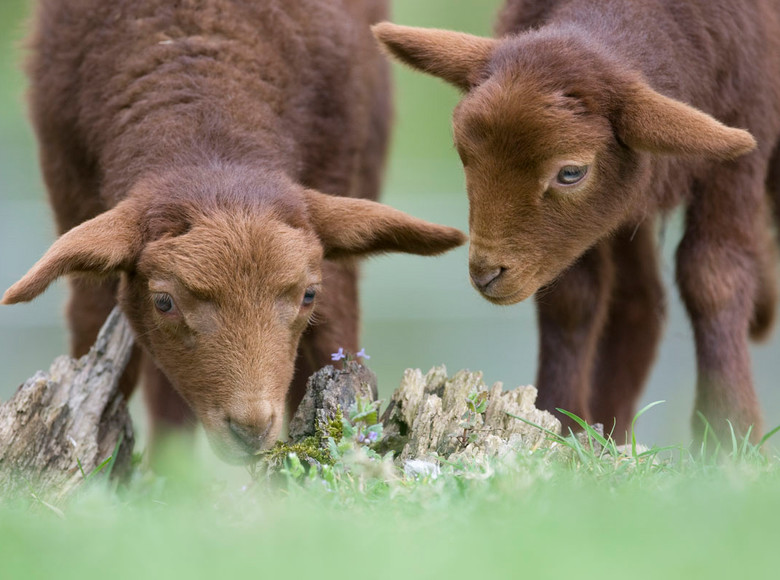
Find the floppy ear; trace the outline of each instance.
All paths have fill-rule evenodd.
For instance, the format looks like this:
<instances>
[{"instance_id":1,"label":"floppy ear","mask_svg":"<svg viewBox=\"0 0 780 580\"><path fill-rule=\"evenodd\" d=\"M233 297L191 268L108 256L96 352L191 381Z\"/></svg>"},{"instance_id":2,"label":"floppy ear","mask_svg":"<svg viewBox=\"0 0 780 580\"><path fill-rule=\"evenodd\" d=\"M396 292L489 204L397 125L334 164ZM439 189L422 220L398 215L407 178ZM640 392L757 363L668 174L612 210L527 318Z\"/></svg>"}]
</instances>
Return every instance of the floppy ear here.
<instances>
[{"instance_id":1,"label":"floppy ear","mask_svg":"<svg viewBox=\"0 0 780 580\"><path fill-rule=\"evenodd\" d=\"M744 130L727 127L709 115L679 101L663 96L642 82L636 82L629 87L622 103L616 126L619 135L631 148L664 154L693 155L726 160L734 159L752 151L758 145L751 134Z\"/></svg>"},{"instance_id":2,"label":"floppy ear","mask_svg":"<svg viewBox=\"0 0 780 580\"><path fill-rule=\"evenodd\" d=\"M330 259L343 257L360 256L383 252L400 252L423 255L433 255L441 253L466 243L466 236L455 228L433 224L413 217L383 204L367 200L347 198L323 194L312 190L306 190L306 196L311 222L325 249L325 257Z\"/></svg>"},{"instance_id":3,"label":"floppy ear","mask_svg":"<svg viewBox=\"0 0 780 580\"><path fill-rule=\"evenodd\" d=\"M400 26L384 21L372 27L373 33L391 55L408 65L423 72L436 76L466 91L478 84L480 77L499 41L492 39L451 31Z\"/></svg>"},{"instance_id":4,"label":"floppy ear","mask_svg":"<svg viewBox=\"0 0 780 580\"><path fill-rule=\"evenodd\" d=\"M9 304L30 301L39 295L56 279L66 274L77 273L107 274L131 265L141 248L141 236L137 217L126 201L112 209L72 229L60 237L22 279L17 282L6 291L0 304Z\"/></svg>"}]
</instances>

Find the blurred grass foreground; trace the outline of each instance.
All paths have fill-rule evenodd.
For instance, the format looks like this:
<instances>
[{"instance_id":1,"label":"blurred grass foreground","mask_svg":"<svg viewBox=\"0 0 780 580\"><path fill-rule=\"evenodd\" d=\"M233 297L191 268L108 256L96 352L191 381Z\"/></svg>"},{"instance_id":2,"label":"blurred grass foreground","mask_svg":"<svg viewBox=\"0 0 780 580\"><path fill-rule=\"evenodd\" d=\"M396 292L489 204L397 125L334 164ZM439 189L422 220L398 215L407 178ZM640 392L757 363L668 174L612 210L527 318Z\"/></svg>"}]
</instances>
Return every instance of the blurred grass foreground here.
<instances>
[{"instance_id":1,"label":"blurred grass foreground","mask_svg":"<svg viewBox=\"0 0 780 580\"><path fill-rule=\"evenodd\" d=\"M207 449L197 454L171 447L166 478L139 468L130 484L117 489L97 475L68 503L52 506L31 487L22 497L0 497L0 579L175 578L518 578L769 578L778 576L777 542L780 511L778 459L769 448L763 456L750 447L725 441L726 463L689 455L685 444L667 451L618 456L579 449L569 461L556 460L546 451L522 454L508 462L443 466L438 476L406 476L396 471L369 472L380 463L361 464L346 451L329 478L301 471L291 459L277 484L256 483L244 470L221 466ZM388 398L406 367L428 368L444 362L452 373L464 367L484 371L486 382L502 381L511 388L534 380L536 342L532 304L498 309L481 300L468 286L466 248L436 260L402 256L385 257L366 264L362 292L364 346L379 377L380 397ZM34 141L24 113L20 41L30 5L26 0L2 0L0 7L0 287L5 288L22 275L53 241L53 228L37 166ZM423 218L466 228L467 207L461 168L451 144L449 120L458 93L439 82L396 67L397 127L384 201ZM669 401L644 415L638 425L640 441L663 445L688 441L695 375L692 334L670 283L670 320L661 352L642 405L661 399ZM0 309L0 399L7 399L19 383L68 349L61 316L63 284L30 305ZM488 35L499 0L395 0L395 20L403 24L444 27ZM769 427L780 423L778 338L753 350L757 384ZM674 221L662 249L665 277L673 280L670 256L678 236Z\"/></svg>"}]
</instances>

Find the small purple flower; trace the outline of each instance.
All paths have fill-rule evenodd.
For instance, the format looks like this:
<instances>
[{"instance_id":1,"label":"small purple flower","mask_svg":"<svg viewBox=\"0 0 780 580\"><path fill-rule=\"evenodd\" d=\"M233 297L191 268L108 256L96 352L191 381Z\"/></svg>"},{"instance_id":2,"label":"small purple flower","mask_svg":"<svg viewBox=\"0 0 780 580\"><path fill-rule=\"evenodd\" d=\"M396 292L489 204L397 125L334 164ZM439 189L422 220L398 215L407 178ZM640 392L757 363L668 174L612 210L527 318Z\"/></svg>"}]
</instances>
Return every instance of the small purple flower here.
<instances>
[{"instance_id":1,"label":"small purple flower","mask_svg":"<svg viewBox=\"0 0 780 580\"><path fill-rule=\"evenodd\" d=\"M346 354L344 353L344 349L340 347L336 353L332 353L331 356L332 361L338 361L346 358Z\"/></svg>"},{"instance_id":2,"label":"small purple flower","mask_svg":"<svg viewBox=\"0 0 780 580\"><path fill-rule=\"evenodd\" d=\"M356 357L359 357L368 360L371 358L370 356L366 354L365 349L366 348L362 348L357 354L356 352Z\"/></svg>"},{"instance_id":3,"label":"small purple flower","mask_svg":"<svg viewBox=\"0 0 780 580\"><path fill-rule=\"evenodd\" d=\"M377 441L378 437L378 433L373 431L368 433L366 439L370 441L372 443Z\"/></svg>"}]
</instances>

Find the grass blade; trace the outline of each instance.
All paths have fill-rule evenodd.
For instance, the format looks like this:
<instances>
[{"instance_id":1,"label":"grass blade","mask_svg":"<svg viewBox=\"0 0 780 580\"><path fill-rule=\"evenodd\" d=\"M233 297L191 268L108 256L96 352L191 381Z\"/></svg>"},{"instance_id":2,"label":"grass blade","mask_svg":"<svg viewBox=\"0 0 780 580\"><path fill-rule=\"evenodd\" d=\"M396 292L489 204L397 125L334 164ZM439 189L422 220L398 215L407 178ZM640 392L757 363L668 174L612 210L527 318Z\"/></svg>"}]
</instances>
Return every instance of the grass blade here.
<instances>
[{"instance_id":1,"label":"grass blade","mask_svg":"<svg viewBox=\"0 0 780 580\"><path fill-rule=\"evenodd\" d=\"M607 448L611 447L607 439L585 421L576 415L563 409L558 408L556 410L575 421L578 425L584 429L588 436L594 438L602 447Z\"/></svg>"},{"instance_id":2,"label":"grass blade","mask_svg":"<svg viewBox=\"0 0 780 580\"><path fill-rule=\"evenodd\" d=\"M651 403L642 408L641 410L636 413L632 420L630 429L631 431L632 453L633 458L638 456L636 450L637 444L635 430L635 425L637 421L641 416L652 408L658 405L662 404L666 402L665 400L660 400Z\"/></svg>"},{"instance_id":3,"label":"grass blade","mask_svg":"<svg viewBox=\"0 0 780 580\"><path fill-rule=\"evenodd\" d=\"M780 432L780 425L779 425L773 429L765 435L764 436L761 440L758 445L759 448L763 446L769 439L777 433Z\"/></svg>"},{"instance_id":4,"label":"grass blade","mask_svg":"<svg viewBox=\"0 0 780 580\"><path fill-rule=\"evenodd\" d=\"M538 429L549 436L555 441L562 444L566 444L566 439L562 436L530 421L524 418L515 415L511 413L505 413L509 416L520 421Z\"/></svg>"},{"instance_id":5,"label":"grass blade","mask_svg":"<svg viewBox=\"0 0 780 580\"><path fill-rule=\"evenodd\" d=\"M112 454L109 458L109 463L106 469L107 473L107 477L111 477L118 453L121 445L123 441L124 434L120 432L119 436Z\"/></svg>"}]
</instances>

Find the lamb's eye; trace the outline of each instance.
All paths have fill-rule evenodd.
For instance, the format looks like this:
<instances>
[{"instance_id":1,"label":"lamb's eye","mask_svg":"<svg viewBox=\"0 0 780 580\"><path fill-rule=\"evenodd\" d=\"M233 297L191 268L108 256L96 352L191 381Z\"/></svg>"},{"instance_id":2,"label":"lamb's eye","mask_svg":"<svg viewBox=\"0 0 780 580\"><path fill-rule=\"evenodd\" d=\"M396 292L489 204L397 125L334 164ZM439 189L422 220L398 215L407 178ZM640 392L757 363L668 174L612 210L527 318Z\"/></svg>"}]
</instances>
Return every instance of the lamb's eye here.
<instances>
[{"instance_id":1,"label":"lamb's eye","mask_svg":"<svg viewBox=\"0 0 780 580\"><path fill-rule=\"evenodd\" d=\"M316 292L313 288L309 288L305 291L302 303L303 306L307 306L311 305L314 301L316 296Z\"/></svg>"},{"instance_id":2,"label":"lamb's eye","mask_svg":"<svg viewBox=\"0 0 780 580\"><path fill-rule=\"evenodd\" d=\"M587 174L589 169L587 165L582 166L570 165L566 165L560 169L556 179L559 185L568 186L576 184L583 180Z\"/></svg>"},{"instance_id":3,"label":"lamb's eye","mask_svg":"<svg viewBox=\"0 0 780 580\"><path fill-rule=\"evenodd\" d=\"M164 293L157 293L153 295L153 301L156 308L159 312L167 314L174 312L175 306L173 299L170 294Z\"/></svg>"}]
</instances>

